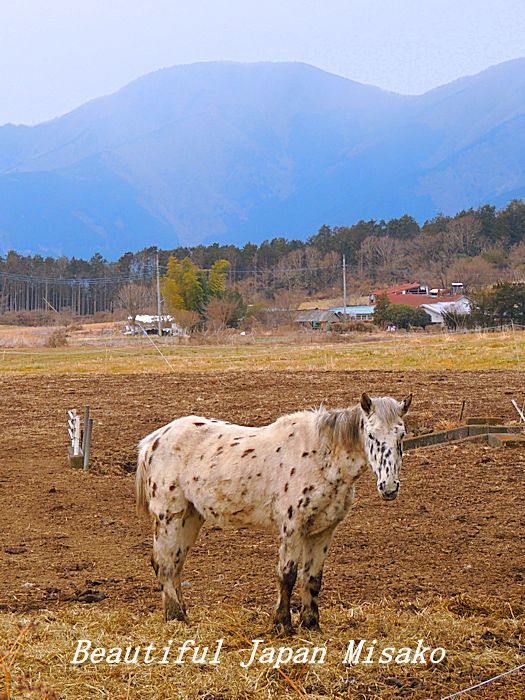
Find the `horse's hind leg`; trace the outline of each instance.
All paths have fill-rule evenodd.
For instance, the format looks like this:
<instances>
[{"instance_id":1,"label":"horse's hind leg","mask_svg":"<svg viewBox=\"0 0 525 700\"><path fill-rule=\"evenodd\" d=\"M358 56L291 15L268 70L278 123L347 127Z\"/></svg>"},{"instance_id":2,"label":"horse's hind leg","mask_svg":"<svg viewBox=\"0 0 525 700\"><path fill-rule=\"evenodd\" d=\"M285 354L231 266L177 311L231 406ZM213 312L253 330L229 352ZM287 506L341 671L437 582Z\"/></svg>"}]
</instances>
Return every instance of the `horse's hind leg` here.
<instances>
[{"instance_id":1,"label":"horse's hind leg","mask_svg":"<svg viewBox=\"0 0 525 700\"><path fill-rule=\"evenodd\" d=\"M181 579L183 567L188 553L195 541L203 524L203 520L191 502L186 501L185 509L174 512L159 513L156 517L153 564L159 581L162 587L162 596L164 615L166 621L174 619L184 621L188 620L182 594Z\"/></svg>"}]
</instances>

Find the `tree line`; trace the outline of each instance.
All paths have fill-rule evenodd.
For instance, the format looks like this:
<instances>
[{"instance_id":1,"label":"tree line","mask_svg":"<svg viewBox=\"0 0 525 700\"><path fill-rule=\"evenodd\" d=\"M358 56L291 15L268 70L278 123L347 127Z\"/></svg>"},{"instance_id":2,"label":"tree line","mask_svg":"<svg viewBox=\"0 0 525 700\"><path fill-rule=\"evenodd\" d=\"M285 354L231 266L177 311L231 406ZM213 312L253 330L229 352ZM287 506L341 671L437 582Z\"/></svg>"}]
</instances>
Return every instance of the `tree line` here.
<instances>
[{"instance_id":1,"label":"tree line","mask_svg":"<svg viewBox=\"0 0 525 700\"><path fill-rule=\"evenodd\" d=\"M462 211L453 216L439 215L421 225L412 217L406 215L386 221L360 221L350 226L323 226L305 241L274 238L258 245L249 243L242 246L211 244L160 250L150 247L137 252L127 252L115 261L108 261L98 252L89 259L28 255L10 251L0 258L0 312L55 308L59 311L66 309L79 316L117 309L122 285L139 283L147 286L153 283L157 253L163 277L169 273L170 258L178 261L189 260L201 276L201 282L212 274L213 266L225 260L224 281L227 289L237 289L247 303L274 301L289 295L315 295L332 290L339 294L341 275L341 257L345 254L349 290L367 294L372 286L386 286L398 282L416 280L433 286L446 287L453 281L460 281L473 290L495 282L522 279L525 269L525 202L515 199L502 209L490 205Z\"/></svg>"}]
</instances>

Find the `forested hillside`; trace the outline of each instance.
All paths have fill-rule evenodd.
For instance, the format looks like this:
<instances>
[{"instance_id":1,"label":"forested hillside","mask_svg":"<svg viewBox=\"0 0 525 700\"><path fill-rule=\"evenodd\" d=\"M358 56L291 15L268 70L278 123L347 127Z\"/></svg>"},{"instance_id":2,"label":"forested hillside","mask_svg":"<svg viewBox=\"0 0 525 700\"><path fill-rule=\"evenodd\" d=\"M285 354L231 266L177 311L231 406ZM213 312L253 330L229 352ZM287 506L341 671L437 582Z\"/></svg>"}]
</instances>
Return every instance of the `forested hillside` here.
<instances>
[{"instance_id":1,"label":"forested hillside","mask_svg":"<svg viewBox=\"0 0 525 700\"><path fill-rule=\"evenodd\" d=\"M247 302L276 299L280 295L293 293L295 299L340 292L342 255L346 257L348 287L350 291L367 294L374 287L409 280L417 280L433 286L447 287L452 281L462 281L469 289L502 280L522 280L525 275L525 203L516 199L500 211L489 204L475 210L463 211L452 217L438 216L419 226L415 219L408 215L386 221L361 221L349 226L334 227L324 226L306 241L276 238L257 245L249 243L241 247L215 244L159 250L159 270L165 274L170 256L179 259L190 258L194 265L205 271L221 260L228 260L227 284L240 290ZM150 286L155 276L157 248L149 248L136 252L128 252L112 263L97 254L88 259L59 257L24 256L12 251L0 259L0 308L2 312L24 309L49 308L47 303L70 308L74 313L87 314L113 309L119 289L126 283L143 282Z\"/></svg>"}]
</instances>

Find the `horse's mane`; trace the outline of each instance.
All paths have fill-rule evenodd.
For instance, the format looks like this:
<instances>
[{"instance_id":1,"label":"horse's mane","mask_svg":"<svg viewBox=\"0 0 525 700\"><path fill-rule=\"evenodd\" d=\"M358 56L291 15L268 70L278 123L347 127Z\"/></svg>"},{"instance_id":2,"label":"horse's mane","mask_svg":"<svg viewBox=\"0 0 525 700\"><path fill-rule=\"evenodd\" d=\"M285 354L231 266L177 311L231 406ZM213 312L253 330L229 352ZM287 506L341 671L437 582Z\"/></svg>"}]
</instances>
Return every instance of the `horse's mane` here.
<instances>
[{"instance_id":1,"label":"horse's mane","mask_svg":"<svg viewBox=\"0 0 525 700\"><path fill-rule=\"evenodd\" d=\"M328 441L332 447L338 447L346 451L353 449L359 441L360 436L362 412L359 404L351 408L339 409L327 409L322 406L317 410L316 425L320 438ZM372 409L382 423L392 427L399 418L399 403L391 397L377 397L372 399Z\"/></svg>"},{"instance_id":2,"label":"horse's mane","mask_svg":"<svg viewBox=\"0 0 525 700\"><path fill-rule=\"evenodd\" d=\"M333 447L338 447L348 452L359 442L361 413L359 405L352 408L327 410L323 407L317 410L316 423L318 433L320 438L325 440Z\"/></svg>"},{"instance_id":3,"label":"horse's mane","mask_svg":"<svg viewBox=\"0 0 525 700\"><path fill-rule=\"evenodd\" d=\"M372 399L373 410L383 424L384 423L391 428L400 418L400 403L394 398L386 396L387 397L377 397Z\"/></svg>"}]
</instances>

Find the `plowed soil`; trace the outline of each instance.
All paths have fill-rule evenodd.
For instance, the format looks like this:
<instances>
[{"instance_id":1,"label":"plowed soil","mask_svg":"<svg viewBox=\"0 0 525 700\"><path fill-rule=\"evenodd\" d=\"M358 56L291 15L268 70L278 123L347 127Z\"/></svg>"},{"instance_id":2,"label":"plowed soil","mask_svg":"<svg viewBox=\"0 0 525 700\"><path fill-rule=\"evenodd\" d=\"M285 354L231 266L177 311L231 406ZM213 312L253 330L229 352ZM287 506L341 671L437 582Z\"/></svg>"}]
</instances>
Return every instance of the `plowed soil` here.
<instances>
[{"instance_id":1,"label":"plowed soil","mask_svg":"<svg viewBox=\"0 0 525 700\"><path fill-rule=\"evenodd\" d=\"M154 610L160 602L150 564L150 524L135 515L133 489L135 445L144 435L178 416L194 413L260 426L284 413L325 402L329 406L354 404L364 388L374 395L414 393L412 425L434 426L457 422L463 398L467 415L500 415L510 420L516 417L509 399L523 397L524 375L518 372L260 372L241 374L219 373L169 375L5 376L0 379L0 609L14 611L61 607L79 600L106 607L124 606L136 610ZM525 525L524 452L519 448L491 448L481 445L459 445L423 449L406 454L402 476L402 494L393 504L380 501L371 475L364 475L358 484L356 506L337 532L327 563L323 597L325 603L349 605L386 596L409 600L418 595L450 595L467 592L505 597L511 603L522 597L525 568L522 534ZM187 563L184 576L190 615L192 602L221 606L221 602L269 606L273 602L276 544L271 537L250 531L204 529ZM92 450L94 468L88 475L67 467L66 409L90 404L95 421Z\"/></svg>"}]
</instances>

